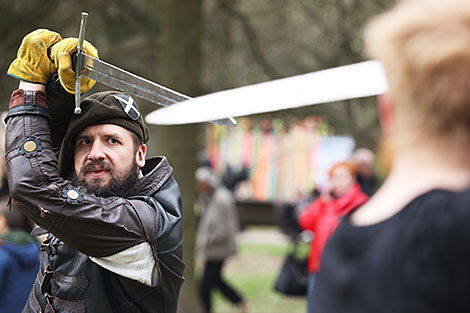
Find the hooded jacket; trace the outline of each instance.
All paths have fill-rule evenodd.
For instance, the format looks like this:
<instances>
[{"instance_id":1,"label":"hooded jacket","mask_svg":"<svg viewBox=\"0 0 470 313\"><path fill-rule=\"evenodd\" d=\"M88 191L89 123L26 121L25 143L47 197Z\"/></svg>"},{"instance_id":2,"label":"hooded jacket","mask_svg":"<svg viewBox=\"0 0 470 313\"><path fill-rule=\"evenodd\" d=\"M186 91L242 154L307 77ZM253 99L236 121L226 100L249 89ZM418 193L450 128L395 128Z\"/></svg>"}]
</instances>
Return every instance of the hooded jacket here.
<instances>
[{"instance_id":1,"label":"hooded jacket","mask_svg":"<svg viewBox=\"0 0 470 313\"><path fill-rule=\"evenodd\" d=\"M30 291L39 268L39 246L35 239L24 231L15 229L0 238L0 313L20 312L25 304Z\"/></svg>"},{"instance_id":2,"label":"hooded jacket","mask_svg":"<svg viewBox=\"0 0 470 313\"><path fill-rule=\"evenodd\" d=\"M6 160L9 186L14 205L49 235L47 239L41 246L41 263L39 272L23 312L112 313L116 312L141 313L159 312L166 313L175 313L180 288L183 281L182 242L182 205L178 186L172 175L172 169L164 157L149 159L142 169L143 176L136 181L136 194L129 198L115 197L102 198L88 193L83 187L74 187L70 182L59 175L56 154L52 151L47 105L38 106L38 93L22 100L15 98L19 103L10 110L7 120ZM157 277L152 284L146 284L119 274L111 268L106 268L93 261L113 256L143 244L149 245L156 268Z\"/></svg>"}]
</instances>

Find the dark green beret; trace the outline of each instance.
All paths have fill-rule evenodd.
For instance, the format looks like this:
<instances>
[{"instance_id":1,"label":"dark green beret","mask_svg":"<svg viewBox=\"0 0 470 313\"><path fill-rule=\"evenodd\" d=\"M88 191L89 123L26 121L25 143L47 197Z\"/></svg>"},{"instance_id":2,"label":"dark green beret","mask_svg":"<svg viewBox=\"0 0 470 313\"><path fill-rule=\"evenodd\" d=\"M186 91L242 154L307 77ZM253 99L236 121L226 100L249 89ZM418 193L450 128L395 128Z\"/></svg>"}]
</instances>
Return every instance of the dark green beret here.
<instances>
[{"instance_id":1,"label":"dark green beret","mask_svg":"<svg viewBox=\"0 0 470 313\"><path fill-rule=\"evenodd\" d=\"M61 147L59 158L59 171L62 177L66 178L73 172L75 137L81 132L90 126L101 124L113 124L123 127L136 134L143 143L147 143L149 136L149 132L139 108L136 102L129 95L116 91L108 91L96 93L84 99L81 103L82 114L77 115L73 115L71 119Z\"/></svg>"}]
</instances>

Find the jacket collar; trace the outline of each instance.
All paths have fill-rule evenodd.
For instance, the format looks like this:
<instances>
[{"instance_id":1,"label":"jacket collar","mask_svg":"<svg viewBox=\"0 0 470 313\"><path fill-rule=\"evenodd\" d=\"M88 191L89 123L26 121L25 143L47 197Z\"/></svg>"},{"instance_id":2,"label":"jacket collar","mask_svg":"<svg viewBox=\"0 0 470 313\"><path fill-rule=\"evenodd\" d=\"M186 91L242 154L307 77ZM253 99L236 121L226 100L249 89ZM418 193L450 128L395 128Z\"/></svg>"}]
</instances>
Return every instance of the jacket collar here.
<instances>
[{"instance_id":1,"label":"jacket collar","mask_svg":"<svg viewBox=\"0 0 470 313\"><path fill-rule=\"evenodd\" d=\"M173 172L173 168L169 164L167 158L163 156L158 157L154 157L146 160L146 164L142 169L143 177L137 180L136 184L139 191L144 195L151 195L155 193L171 176Z\"/></svg>"}]
</instances>

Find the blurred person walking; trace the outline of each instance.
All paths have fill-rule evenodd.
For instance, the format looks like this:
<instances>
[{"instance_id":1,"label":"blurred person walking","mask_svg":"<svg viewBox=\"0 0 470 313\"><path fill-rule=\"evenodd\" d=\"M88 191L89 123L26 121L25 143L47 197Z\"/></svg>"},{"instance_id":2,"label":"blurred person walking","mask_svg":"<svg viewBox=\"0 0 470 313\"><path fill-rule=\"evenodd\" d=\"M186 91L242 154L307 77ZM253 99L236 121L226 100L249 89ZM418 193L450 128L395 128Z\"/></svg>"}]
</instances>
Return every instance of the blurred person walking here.
<instances>
[{"instance_id":1,"label":"blurred person walking","mask_svg":"<svg viewBox=\"0 0 470 313\"><path fill-rule=\"evenodd\" d=\"M401 2L392 10L376 18L367 26L366 45L369 55L383 63L389 84L389 93L379 97L379 109L384 139L383 153L390 161L390 173L381 187L366 204L345 218L330 239L325 249L313 296L314 313L387 313L398 312L457 313L470 312L469 292L470 288L470 81L470 4L468 0L411 0Z\"/></svg>"},{"instance_id":2,"label":"blurred person walking","mask_svg":"<svg viewBox=\"0 0 470 313\"><path fill-rule=\"evenodd\" d=\"M320 196L305 209L300 215L298 219L300 227L304 230L311 230L314 234L314 238L311 243L308 263L309 275L309 280L307 288L307 310L311 312L316 273L320 267L320 263L322 252L329 238L340 222L340 218L344 216L367 201L368 197L361 190L359 184L355 181L356 173L354 164L348 161L335 164L329 171L330 182L328 186L322 190Z\"/></svg>"},{"instance_id":3,"label":"blurred person walking","mask_svg":"<svg viewBox=\"0 0 470 313\"><path fill-rule=\"evenodd\" d=\"M199 167L195 173L196 183L200 196L200 200L204 207L198 228L197 249L204 259L204 268L200 286L200 296L204 309L204 313L212 313L212 307L211 292L217 287L227 299L235 305L239 306L242 312L246 312L247 307L247 303L240 294L222 278L222 271L225 260L229 257L237 253L236 237L239 230L239 222L233 195L228 189L224 187L219 178L212 170L207 167Z\"/></svg>"}]
</instances>

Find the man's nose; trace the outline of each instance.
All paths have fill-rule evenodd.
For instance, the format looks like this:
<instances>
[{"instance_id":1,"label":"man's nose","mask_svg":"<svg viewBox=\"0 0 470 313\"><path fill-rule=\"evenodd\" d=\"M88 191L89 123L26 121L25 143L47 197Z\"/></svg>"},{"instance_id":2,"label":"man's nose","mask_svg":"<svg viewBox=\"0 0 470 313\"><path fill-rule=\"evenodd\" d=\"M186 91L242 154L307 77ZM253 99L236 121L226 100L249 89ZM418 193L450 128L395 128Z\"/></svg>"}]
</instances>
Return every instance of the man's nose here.
<instances>
[{"instance_id":1,"label":"man's nose","mask_svg":"<svg viewBox=\"0 0 470 313\"><path fill-rule=\"evenodd\" d=\"M104 159L105 157L105 153L103 145L98 141L94 141L92 145L91 146L88 156L88 159L93 160Z\"/></svg>"}]
</instances>

